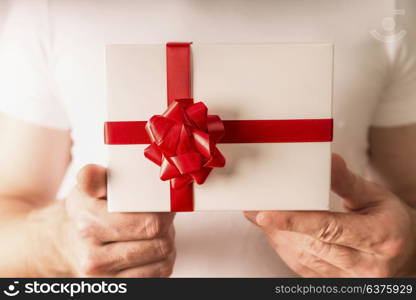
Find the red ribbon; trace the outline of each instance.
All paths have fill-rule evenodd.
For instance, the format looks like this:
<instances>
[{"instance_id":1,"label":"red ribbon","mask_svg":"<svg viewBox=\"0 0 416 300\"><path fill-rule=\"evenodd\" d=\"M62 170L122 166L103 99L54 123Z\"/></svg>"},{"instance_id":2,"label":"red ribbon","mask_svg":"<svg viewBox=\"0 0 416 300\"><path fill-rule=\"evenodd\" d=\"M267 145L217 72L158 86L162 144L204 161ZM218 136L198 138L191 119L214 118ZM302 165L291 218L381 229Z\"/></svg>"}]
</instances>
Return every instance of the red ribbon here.
<instances>
[{"instance_id":1,"label":"red ribbon","mask_svg":"<svg viewBox=\"0 0 416 300\"><path fill-rule=\"evenodd\" d=\"M199 184L203 184L208 176L212 168L225 166L225 159L216 146L217 142L221 139L224 134L224 128L221 119L216 115L207 115L208 109L203 102L193 103L193 99L179 99L174 101L162 115L155 115L146 123L146 130L151 141L151 145L146 148L144 152L146 157L161 167L160 180L171 180L171 187L176 190L180 189L194 181Z\"/></svg>"},{"instance_id":2,"label":"red ribbon","mask_svg":"<svg viewBox=\"0 0 416 300\"><path fill-rule=\"evenodd\" d=\"M150 144L145 151L145 156L161 167L161 180L170 180L171 211L193 211L193 181L202 184L206 179L213 167L222 167L225 163L225 159L216 147L216 143L276 143L309 142L327 142L332 141L332 133L333 123L332 119L257 120L230 120L222 121L217 115L208 115L206 106L201 102L193 103L191 91L190 43L168 43L166 47L167 63L167 88L168 108L163 115L155 115L148 121L137 121L105 122L105 143L110 145L135 144Z\"/></svg>"}]
</instances>

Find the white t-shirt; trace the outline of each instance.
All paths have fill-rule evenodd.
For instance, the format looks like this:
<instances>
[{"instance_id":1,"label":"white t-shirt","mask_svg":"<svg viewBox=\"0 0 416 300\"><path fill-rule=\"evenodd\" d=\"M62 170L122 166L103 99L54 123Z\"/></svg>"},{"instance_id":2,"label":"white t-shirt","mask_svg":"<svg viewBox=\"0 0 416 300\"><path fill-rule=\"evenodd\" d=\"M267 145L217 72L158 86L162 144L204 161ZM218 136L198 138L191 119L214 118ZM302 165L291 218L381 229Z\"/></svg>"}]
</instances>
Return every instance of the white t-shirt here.
<instances>
[{"instance_id":1,"label":"white t-shirt","mask_svg":"<svg viewBox=\"0 0 416 300\"><path fill-rule=\"evenodd\" d=\"M111 43L164 43L168 41L189 41L209 43L329 42L335 44L334 78L334 106L335 132L334 151L342 154L356 172L364 174L367 164L367 137L369 126L398 126L416 122L416 63L415 40L416 1L368 0L318 0L312 1L290 0L283 1L271 0L217 0L209 1L197 0L147 1L121 0L117 1L103 0L3 0L0 4L0 111L35 124L65 130L70 129L74 143L72 151L73 160L59 194L63 197L74 183L76 171L87 163L107 164L102 132L103 124L106 118L106 100L104 46ZM262 233L237 212L212 213L178 213L175 221L177 233L177 261L173 276L230 276L245 277L294 275L271 248ZM338 198L332 198L333 209L340 209ZM392 18L395 14L397 23Z\"/></svg>"}]
</instances>

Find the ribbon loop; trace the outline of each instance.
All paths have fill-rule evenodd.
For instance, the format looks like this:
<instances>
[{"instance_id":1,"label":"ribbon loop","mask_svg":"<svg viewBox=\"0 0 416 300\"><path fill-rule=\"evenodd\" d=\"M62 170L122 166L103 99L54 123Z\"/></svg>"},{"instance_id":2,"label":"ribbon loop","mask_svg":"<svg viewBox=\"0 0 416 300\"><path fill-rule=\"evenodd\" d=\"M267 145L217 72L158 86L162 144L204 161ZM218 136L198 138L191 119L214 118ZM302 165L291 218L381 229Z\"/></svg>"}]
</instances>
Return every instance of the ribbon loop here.
<instances>
[{"instance_id":1,"label":"ribbon loop","mask_svg":"<svg viewBox=\"0 0 416 300\"><path fill-rule=\"evenodd\" d=\"M198 184L203 184L210 173L212 168L220 168L225 166L225 158L218 149L216 145L224 134L224 127L219 116L215 115L208 115L208 108L203 102L193 103L193 99L178 99L170 104L166 111L161 115L152 116L146 125L146 130L152 143L144 151L145 157L161 167L160 180L171 180L172 186L175 189L181 188L185 185L194 181Z\"/></svg>"}]
</instances>

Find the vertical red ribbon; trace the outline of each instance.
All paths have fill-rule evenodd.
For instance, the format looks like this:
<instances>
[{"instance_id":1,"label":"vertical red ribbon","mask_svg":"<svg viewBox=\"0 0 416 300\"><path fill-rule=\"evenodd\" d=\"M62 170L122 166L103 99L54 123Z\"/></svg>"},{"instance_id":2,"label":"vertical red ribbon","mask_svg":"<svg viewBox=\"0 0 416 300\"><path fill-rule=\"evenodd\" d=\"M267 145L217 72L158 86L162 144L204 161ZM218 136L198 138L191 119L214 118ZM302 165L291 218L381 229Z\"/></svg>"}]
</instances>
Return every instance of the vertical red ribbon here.
<instances>
[{"instance_id":1,"label":"vertical red ribbon","mask_svg":"<svg viewBox=\"0 0 416 300\"><path fill-rule=\"evenodd\" d=\"M192 98L191 79L191 68L190 43L166 43L167 85L167 102L168 106L177 99L187 99ZM173 189L170 183L170 199L171 211L173 212L194 211L193 190L193 184L191 183L180 189Z\"/></svg>"}]
</instances>

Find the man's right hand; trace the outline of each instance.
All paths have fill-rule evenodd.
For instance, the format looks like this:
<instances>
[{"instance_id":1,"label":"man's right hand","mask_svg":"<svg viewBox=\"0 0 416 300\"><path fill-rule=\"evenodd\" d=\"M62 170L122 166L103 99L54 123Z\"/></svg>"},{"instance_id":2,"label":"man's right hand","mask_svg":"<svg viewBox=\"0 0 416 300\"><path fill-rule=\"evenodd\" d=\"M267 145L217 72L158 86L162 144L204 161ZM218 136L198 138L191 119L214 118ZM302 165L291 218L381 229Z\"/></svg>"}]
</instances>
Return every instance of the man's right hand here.
<instances>
[{"instance_id":1,"label":"man's right hand","mask_svg":"<svg viewBox=\"0 0 416 300\"><path fill-rule=\"evenodd\" d=\"M111 213L107 212L106 191L106 169L96 165L87 165L78 173L78 183L65 201L66 216L60 239L60 251L73 276L88 277L106 276L111 277L162 277L169 276L172 272L176 254L174 243L173 213Z\"/></svg>"}]
</instances>

